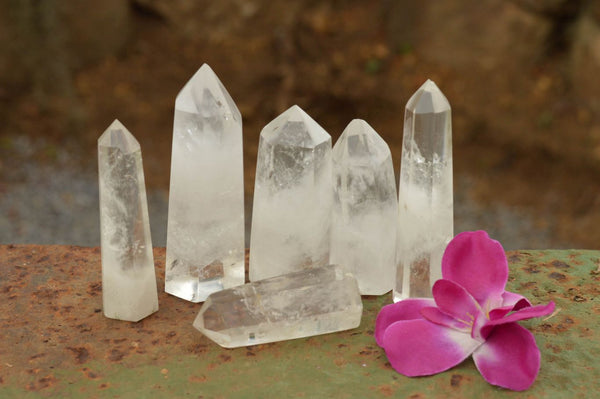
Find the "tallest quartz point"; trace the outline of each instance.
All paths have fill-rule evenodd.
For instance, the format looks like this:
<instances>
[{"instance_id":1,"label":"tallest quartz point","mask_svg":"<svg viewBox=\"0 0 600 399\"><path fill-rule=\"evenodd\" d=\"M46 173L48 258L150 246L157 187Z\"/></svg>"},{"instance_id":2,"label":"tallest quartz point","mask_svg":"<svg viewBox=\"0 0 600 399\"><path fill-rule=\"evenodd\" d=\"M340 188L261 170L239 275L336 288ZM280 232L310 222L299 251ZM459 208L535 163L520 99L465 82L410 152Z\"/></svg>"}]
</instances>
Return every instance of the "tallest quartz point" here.
<instances>
[{"instance_id":1,"label":"tallest quartz point","mask_svg":"<svg viewBox=\"0 0 600 399\"><path fill-rule=\"evenodd\" d=\"M240 113L228 92L210 67L204 64L185 85L176 98L174 122L167 239L165 292L193 302L203 301L213 292L244 283L244 220L243 187L242 123Z\"/></svg>"},{"instance_id":2,"label":"tallest quartz point","mask_svg":"<svg viewBox=\"0 0 600 399\"><path fill-rule=\"evenodd\" d=\"M408 101L405 112L404 131L399 188L399 202L398 259L394 297L394 301L412 297L431 297L431 287L435 281L441 277L441 259L446 245L453 236L453 195L451 109L449 102L433 81L427 80Z\"/></svg>"}]
</instances>

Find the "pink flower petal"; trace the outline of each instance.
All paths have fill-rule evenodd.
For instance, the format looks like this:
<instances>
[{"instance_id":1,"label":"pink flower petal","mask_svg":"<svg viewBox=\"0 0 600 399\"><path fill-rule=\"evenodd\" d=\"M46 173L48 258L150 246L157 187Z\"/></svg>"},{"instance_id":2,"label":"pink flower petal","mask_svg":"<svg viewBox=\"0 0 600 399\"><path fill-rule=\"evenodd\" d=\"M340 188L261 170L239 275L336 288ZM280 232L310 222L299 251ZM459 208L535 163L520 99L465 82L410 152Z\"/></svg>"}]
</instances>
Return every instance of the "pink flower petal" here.
<instances>
[{"instance_id":1,"label":"pink flower petal","mask_svg":"<svg viewBox=\"0 0 600 399\"><path fill-rule=\"evenodd\" d=\"M519 294L508 291L505 291L502 296L503 300L502 306L504 307L509 306L513 306L513 310L518 310L528 306L532 306L529 300L525 297Z\"/></svg>"},{"instance_id":2,"label":"pink flower petal","mask_svg":"<svg viewBox=\"0 0 600 399\"><path fill-rule=\"evenodd\" d=\"M446 370L458 364L468 357L481 343L473 339L467 334L432 323L424 319L416 320L398 321L387 328L383 337L383 346L389 361L394 369L404 375L412 377L417 376L432 375Z\"/></svg>"},{"instance_id":3,"label":"pink flower petal","mask_svg":"<svg viewBox=\"0 0 600 399\"><path fill-rule=\"evenodd\" d=\"M486 338L486 337L482 336L481 331L482 327L486 325L488 323L489 319L482 313L481 312L474 322L473 329L472 327L471 334L472 338L479 340L480 342L484 342Z\"/></svg>"},{"instance_id":4,"label":"pink flower petal","mask_svg":"<svg viewBox=\"0 0 600 399\"><path fill-rule=\"evenodd\" d=\"M423 307L434 306L435 304L434 300L429 298L410 298L383 307L377 316L375 327L375 338L378 345L382 346L384 332L388 327L395 322L403 320L421 319L422 317L420 311Z\"/></svg>"},{"instance_id":5,"label":"pink flower petal","mask_svg":"<svg viewBox=\"0 0 600 399\"><path fill-rule=\"evenodd\" d=\"M523 308L533 306L528 299L521 295L507 291L505 291L502 296L503 300L502 307L494 309L489 312L489 316L491 320L501 318L512 311L518 310Z\"/></svg>"},{"instance_id":6,"label":"pink flower petal","mask_svg":"<svg viewBox=\"0 0 600 399\"><path fill-rule=\"evenodd\" d=\"M485 308L490 310L501 305L502 299L508 276L508 263L502 245L497 241L490 239L486 231L476 231L474 232L464 232L457 235L448 245L442 259L442 275L444 279L451 280L463 287Z\"/></svg>"},{"instance_id":7,"label":"pink flower petal","mask_svg":"<svg viewBox=\"0 0 600 399\"><path fill-rule=\"evenodd\" d=\"M478 348L473 354L473 358L478 369L484 378L491 384L518 391L527 389L532 385L538 373L540 365L540 353L532 333L516 323L509 323L496 327L485 343Z\"/></svg>"},{"instance_id":8,"label":"pink flower petal","mask_svg":"<svg viewBox=\"0 0 600 399\"><path fill-rule=\"evenodd\" d=\"M444 326L458 330L466 333L470 333L472 329L472 325L460 321L453 317L443 312L437 307L425 307L421 309L421 315L426 319L436 324Z\"/></svg>"},{"instance_id":9,"label":"pink flower petal","mask_svg":"<svg viewBox=\"0 0 600 399\"><path fill-rule=\"evenodd\" d=\"M491 334L494 327L501 325L518 321L551 314L555 308L554 302L551 302L546 305L540 305L524 308L521 309L509 315L502 318L487 321L481 329L481 336L484 338Z\"/></svg>"},{"instance_id":10,"label":"pink flower petal","mask_svg":"<svg viewBox=\"0 0 600 399\"><path fill-rule=\"evenodd\" d=\"M440 279L435 282L432 288L432 293L436 303L441 311L461 321L465 324L472 326L474 321L481 312L481 308L475 299L462 287L456 283L450 280Z\"/></svg>"}]
</instances>

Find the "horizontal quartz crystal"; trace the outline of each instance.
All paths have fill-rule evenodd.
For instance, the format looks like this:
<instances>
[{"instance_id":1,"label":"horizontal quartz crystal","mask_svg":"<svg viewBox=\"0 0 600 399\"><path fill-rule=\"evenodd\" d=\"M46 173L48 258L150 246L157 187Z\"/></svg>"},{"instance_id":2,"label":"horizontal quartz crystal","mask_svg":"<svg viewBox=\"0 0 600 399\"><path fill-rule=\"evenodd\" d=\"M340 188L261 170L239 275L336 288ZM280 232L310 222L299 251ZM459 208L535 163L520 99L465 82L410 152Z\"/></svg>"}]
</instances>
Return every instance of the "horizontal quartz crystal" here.
<instances>
[{"instance_id":1,"label":"horizontal quartz crystal","mask_svg":"<svg viewBox=\"0 0 600 399\"><path fill-rule=\"evenodd\" d=\"M340 266L330 265L279 276L212 293L206 300L193 324L195 328L220 345L229 348L267 343L340 331L359 327L362 313L362 303L356 280L352 275Z\"/></svg>"}]
</instances>

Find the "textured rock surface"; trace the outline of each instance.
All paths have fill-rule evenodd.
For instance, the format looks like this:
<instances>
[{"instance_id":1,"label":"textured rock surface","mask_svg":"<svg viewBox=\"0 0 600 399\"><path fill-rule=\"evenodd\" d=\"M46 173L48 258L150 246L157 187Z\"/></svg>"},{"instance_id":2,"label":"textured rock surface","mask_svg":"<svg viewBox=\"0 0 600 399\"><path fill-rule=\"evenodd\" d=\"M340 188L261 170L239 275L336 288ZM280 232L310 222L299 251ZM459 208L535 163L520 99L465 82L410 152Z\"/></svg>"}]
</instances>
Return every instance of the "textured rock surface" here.
<instances>
[{"instance_id":1,"label":"textured rock surface","mask_svg":"<svg viewBox=\"0 0 600 399\"><path fill-rule=\"evenodd\" d=\"M374 343L373 332L376 314L382 306L392 302L391 295L363 298L364 311L361 324L357 329L307 338L228 350L223 349L195 330L191 325L199 310L199 305L159 292L160 311L137 323L126 323L102 317L100 249L71 246L0 245L0 259L4 260L0 272L0 396L4 398L91 396L112 398L116 396L175 397L195 396L236 398L286 396L292 391L300 396L341 398L356 397L503 398L514 396L486 383L470 360L446 372L428 378L407 378L395 372L386 361L384 352ZM537 380L526 394L534 398L588 397L595 392L600 375L600 346L597 333L600 327L597 299L600 295L600 251L511 251L507 253L510 267L507 289L527 296L535 305L555 300L559 312L548 318L521 323L533 332L541 352L541 368ZM164 278L165 249L157 247L154 252L159 286Z\"/></svg>"},{"instance_id":2,"label":"textured rock surface","mask_svg":"<svg viewBox=\"0 0 600 399\"><path fill-rule=\"evenodd\" d=\"M101 245L102 253L102 291L104 316L111 318L130 321L137 321L157 311L158 305L157 291L145 185L140 145L135 137L116 119L107 129L98 140Z\"/></svg>"}]
</instances>

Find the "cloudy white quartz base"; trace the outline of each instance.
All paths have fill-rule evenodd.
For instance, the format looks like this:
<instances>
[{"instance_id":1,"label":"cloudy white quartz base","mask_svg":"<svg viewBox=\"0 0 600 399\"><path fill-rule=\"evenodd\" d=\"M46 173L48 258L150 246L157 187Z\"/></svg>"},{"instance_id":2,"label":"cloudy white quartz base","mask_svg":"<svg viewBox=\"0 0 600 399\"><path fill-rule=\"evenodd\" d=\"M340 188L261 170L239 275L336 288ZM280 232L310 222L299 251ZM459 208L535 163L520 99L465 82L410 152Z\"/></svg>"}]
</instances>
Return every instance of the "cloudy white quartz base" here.
<instances>
[{"instance_id":1,"label":"cloudy white quartz base","mask_svg":"<svg viewBox=\"0 0 600 399\"><path fill-rule=\"evenodd\" d=\"M394 278L396 270L397 220L398 208L395 179L390 149L383 139L364 120L353 120L346 128L333 148L333 183L334 199L332 217L331 250L330 263L342 265L355 275L362 295L380 295L390 291L394 286Z\"/></svg>"},{"instance_id":2,"label":"cloudy white quartz base","mask_svg":"<svg viewBox=\"0 0 600 399\"><path fill-rule=\"evenodd\" d=\"M256 173L251 234L249 276L251 282L308 268L323 266L329 264L329 252L332 194L331 177L331 136L298 106L293 106L271 122L262 131L260 137Z\"/></svg>"},{"instance_id":3,"label":"cloudy white quartz base","mask_svg":"<svg viewBox=\"0 0 600 399\"><path fill-rule=\"evenodd\" d=\"M244 283L244 265L245 251L244 228L242 122L240 113L228 93L209 66L204 64L183 88L176 99L172 151L167 240L165 292L192 302L202 302L213 292Z\"/></svg>"},{"instance_id":4,"label":"cloudy white quartz base","mask_svg":"<svg viewBox=\"0 0 600 399\"><path fill-rule=\"evenodd\" d=\"M398 264L393 298L394 302L411 297L431 297L431 288L435 281L441 278L441 259L446 246L453 236L453 194L451 109L447 99L435 84L428 79L417 91L408 102L406 107L399 190Z\"/></svg>"}]
</instances>

